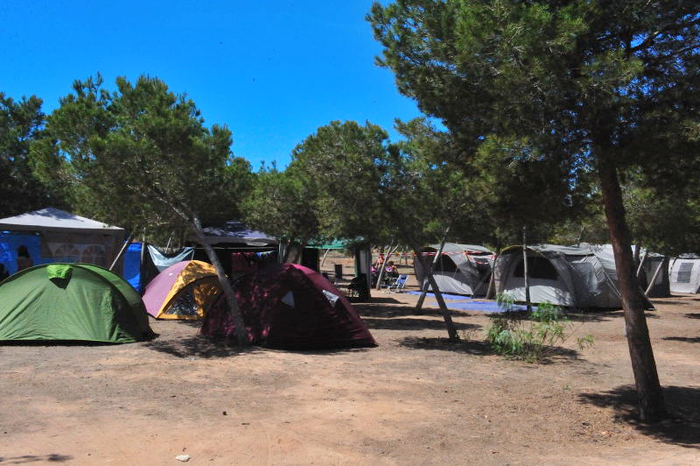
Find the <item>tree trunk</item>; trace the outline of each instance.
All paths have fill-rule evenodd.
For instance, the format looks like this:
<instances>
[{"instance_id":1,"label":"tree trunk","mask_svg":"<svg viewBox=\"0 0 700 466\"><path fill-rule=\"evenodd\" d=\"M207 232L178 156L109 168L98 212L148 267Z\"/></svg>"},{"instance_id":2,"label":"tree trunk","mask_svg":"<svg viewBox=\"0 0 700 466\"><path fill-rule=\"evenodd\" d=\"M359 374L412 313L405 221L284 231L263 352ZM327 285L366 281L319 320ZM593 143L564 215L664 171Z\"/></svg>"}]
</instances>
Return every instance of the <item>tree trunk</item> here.
<instances>
[{"instance_id":1,"label":"tree trunk","mask_svg":"<svg viewBox=\"0 0 700 466\"><path fill-rule=\"evenodd\" d=\"M499 258L499 253L495 253L494 261L492 267L491 274L489 278L489 283L485 297L487 299L491 299L492 295L493 290L494 292L495 282L495 273L497 262Z\"/></svg>"},{"instance_id":2,"label":"tree trunk","mask_svg":"<svg viewBox=\"0 0 700 466\"><path fill-rule=\"evenodd\" d=\"M382 282L387 262L391 254L390 252L394 242L392 239L389 249L389 253L382 261L378 275L376 284L375 289L380 291L381 287L381 282ZM384 247L383 245L380 250L380 257L384 256L383 255Z\"/></svg>"},{"instance_id":3,"label":"tree trunk","mask_svg":"<svg viewBox=\"0 0 700 466\"><path fill-rule=\"evenodd\" d=\"M449 234L450 226L448 226L445 231L438 249L435 256L428 267L425 268L426 272L426 277L436 296L440 295L439 301L443 299L440 291L434 283L435 281L432 273L437 262L441 260L441 257L448 234ZM420 310L426 297L428 289L428 284L423 281L422 292L417 303L416 309ZM416 248L416 253L420 258L420 253L418 248ZM424 266L427 261L419 259Z\"/></svg>"},{"instance_id":4,"label":"tree trunk","mask_svg":"<svg viewBox=\"0 0 700 466\"><path fill-rule=\"evenodd\" d=\"M624 313L626 334L638 398L641 420L651 422L658 420L665 415L662 392L659 381L644 310L644 301L637 285L632 254L630 235L626 224L623 200L616 167L612 161L606 158L607 154L599 155L598 175L599 174L607 223L614 254L619 285Z\"/></svg>"},{"instance_id":5,"label":"tree trunk","mask_svg":"<svg viewBox=\"0 0 700 466\"><path fill-rule=\"evenodd\" d=\"M643 266L647 257L648 252L646 251L645 251L641 259L638 264L639 264L635 275L636 278L640 278L639 277L643 268Z\"/></svg>"},{"instance_id":6,"label":"tree trunk","mask_svg":"<svg viewBox=\"0 0 700 466\"><path fill-rule=\"evenodd\" d=\"M529 274L527 256L527 248L526 227L523 227L522 233L522 237L523 261L524 285L525 289L525 297L527 310L528 314L532 312L532 308L530 292L529 283Z\"/></svg>"},{"instance_id":7,"label":"tree trunk","mask_svg":"<svg viewBox=\"0 0 700 466\"><path fill-rule=\"evenodd\" d=\"M664 265L667 265L666 260L664 257L656 269L654 274L650 281L649 280L648 286L645 291L645 295L648 296L654 286L656 280L660 272Z\"/></svg>"},{"instance_id":8,"label":"tree trunk","mask_svg":"<svg viewBox=\"0 0 700 466\"><path fill-rule=\"evenodd\" d=\"M332 249L327 249L323 256L320 266L319 265L319 269L320 271L323 267L325 263L326 259L328 255L331 250Z\"/></svg>"},{"instance_id":9,"label":"tree trunk","mask_svg":"<svg viewBox=\"0 0 700 466\"><path fill-rule=\"evenodd\" d=\"M112 272L114 268L119 260L123 255L131 241L132 237L132 234L129 234L128 238L125 240L122 247L114 259L108 270Z\"/></svg>"},{"instance_id":10,"label":"tree trunk","mask_svg":"<svg viewBox=\"0 0 700 466\"><path fill-rule=\"evenodd\" d=\"M205 250L209 259L214 267L228 303L229 311L234 323L237 344L242 346L249 345L248 337L246 327L235 297L235 293L231 284L225 274L222 266L215 251L206 239L199 218L193 214L193 220L196 236L199 242Z\"/></svg>"},{"instance_id":11,"label":"tree trunk","mask_svg":"<svg viewBox=\"0 0 700 466\"><path fill-rule=\"evenodd\" d=\"M427 262L419 253L420 247L414 247L418 260L420 261L427 272L427 277L428 283L433 290L444 320L448 332L449 340L459 340L459 336L453 321L452 320L450 310L448 309L436 282L432 274L431 265L425 263ZM422 301L418 304L422 307ZM427 283L425 286L427 290Z\"/></svg>"}]
</instances>

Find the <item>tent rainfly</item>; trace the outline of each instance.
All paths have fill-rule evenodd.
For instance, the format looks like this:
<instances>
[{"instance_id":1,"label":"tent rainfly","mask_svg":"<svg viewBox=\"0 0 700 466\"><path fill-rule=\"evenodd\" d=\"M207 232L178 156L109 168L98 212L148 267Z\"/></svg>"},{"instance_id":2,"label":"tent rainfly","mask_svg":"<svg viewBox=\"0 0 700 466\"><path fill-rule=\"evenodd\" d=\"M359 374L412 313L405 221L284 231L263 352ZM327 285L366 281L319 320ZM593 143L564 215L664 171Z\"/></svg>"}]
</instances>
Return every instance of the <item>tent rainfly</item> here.
<instances>
[{"instance_id":1,"label":"tent rainfly","mask_svg":"<svg viewBox=\"0 0 700 466\"><path fill-rule=\"evenodd\" d=\"M236 298L244 319L250 343L277 348L303 350L377 346L376 342L360 317L345 296L320 274L306 267L295 264L277 264L262 268L242 277L236 284ZM235 336L235 329L223 294L206 316L202 328L202 333L210 337L229 338Z\"/></svg>"},{"instance_id":2,"label":"tent rainfly","mask_svg":"<svg viewBox=\"0 0 700 466\"><path fill-rule=\"evenodd\" d=\"M670 282L670 290L674 293L696 293L700 292L700 256L692 254L685 254L671 261L669 268Z\"/></svg>"},{"instance_id":3,"label":"tent rainfly","mask_svg":"<svg viewBox=\"0 0 700 466\"><path fill-rule=\"evenodd\" d=\"M564 307L609 309L621 307L621 296L617 284L617 278L614 261L606 255L589 246L563 246L544 244L527 247L528 273L531 302L536 303L548 302ZM503 251L494 265L495 288L498 293L510 293L516 301L525 301L523 253L521 246L511 246ZM647 300L648 307L654 307Z\"/></svg>"},{"instance_id":4,"label":"tent rainfly","mask_svg":"<svg viewBox=\"0 0 700 466\"><path fill-rule=\"evenodd\" d=\"M195 260L193 261L182 261L172 265L156 276L148 285L143 296L143 300L148 313L155 318L162 319L195 320L203 318L222 290L215 269L211 264Z\"/></svg>"},{"instance_id":5,"label":"tent rainfly","mask_svg":"<svg viewBox=\"0 0 700 466\"><path fill-rule=\"evenodd\" d=\"M453 243L445 243L442 254L435 266L433 273L436 282L441 292L446 293L481 296L485 295L490 278L493 262L493 252L482 246ZM432 262L440 245L432 245L421 249L422 261L417 257L414 261L414 268L417 281L422 284L426 277L425 267Z\"/></svg>"},{"instance_id":6,"label":"tent rainfly","mask_svg":"<svg viewBox=\"0 0 700 466\"><path fill-rule=\"evenodd\" d=\"M96 265L57 263L35 266L21 271L4 280L0 288L0 341L29 341L36 340L59 341L87 341L117 343L134 342L152 337L153 333L148 324L148 318L140 296L128 283L117 275Z\"/></svg>"}]
</instances>

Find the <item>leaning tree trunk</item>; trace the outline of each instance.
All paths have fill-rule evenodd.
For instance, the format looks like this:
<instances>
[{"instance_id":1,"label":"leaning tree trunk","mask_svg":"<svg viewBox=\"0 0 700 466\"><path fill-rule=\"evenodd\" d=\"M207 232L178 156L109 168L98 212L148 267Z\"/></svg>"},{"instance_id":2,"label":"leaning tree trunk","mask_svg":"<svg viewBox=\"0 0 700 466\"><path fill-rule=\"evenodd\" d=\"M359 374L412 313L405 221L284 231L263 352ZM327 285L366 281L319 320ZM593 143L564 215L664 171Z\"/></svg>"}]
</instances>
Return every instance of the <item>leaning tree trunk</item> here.
<instances>
[{"instance_id":1,"label":"leaning tree trunk","mask_svg":"<svg viewBox=\"0 0 700 466\"><path fill-rule=\"evenodd\" d=\"M641 420L650 422L662 418L665 413L663 399L644 311L644 302L637 283L632 254L630 236L626 222L624 205L616 167L613 162L603 155L599 160L598 172L600 180L607 223L614 254L619 285L624 313L626 334L638 398Z\"/></svg>"},{"instance_id":2,"label":"leaning tree trunk","mask_svg":"<svg viewBox=\"0 0 700 466\"><path fill-rule=\"evenodd\" d=\"M235 293L231 284L225 274L222 266L216 253L205 237L199 218L195 215L193 219L197 240L205 250L209 259L214 267L218 278L224 292L229 307L229 311L235 326L235 333L238 345L248 345L249 341L244 321L236 300Z\"/></svg>"},{"instance_id":3,"label":"leaning tree trunk","mask_svg":"<svg viewBox=\"0 0 700 466\"><path fill-rule=\"evenodd\" d=\"M419 245L412 245L417 258L421 262L426 273L428 283L423 283L423 291L415 309L421 309L424 300L427 293L428 285L432 288L439 307L442 313L448 334L450 340L459 340L459 336L455 325L452 319L450 310L448 309L441 293L432 273L433 269L433 261L424 260L427 256L421 256ZM439 249L438 256L441 254L444 244L444 240L443 243Z\"/></svg>"}]
</instances>

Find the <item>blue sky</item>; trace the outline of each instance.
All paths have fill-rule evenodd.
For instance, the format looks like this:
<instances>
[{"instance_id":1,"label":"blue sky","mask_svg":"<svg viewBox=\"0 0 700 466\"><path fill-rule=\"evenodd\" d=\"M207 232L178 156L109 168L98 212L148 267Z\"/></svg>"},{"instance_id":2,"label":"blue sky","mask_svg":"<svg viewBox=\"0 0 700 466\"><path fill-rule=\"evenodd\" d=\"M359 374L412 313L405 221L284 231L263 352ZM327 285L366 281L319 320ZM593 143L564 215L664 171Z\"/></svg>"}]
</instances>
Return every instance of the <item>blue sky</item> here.
<instances>
[{"instance_id":1,"label":"blue sky","mask_svg":"<svg viewBox=\"0 0 700 466\"><path fill-rule=\"evenodd\" d=\"M235 155L249 159L255 170L263 160L285 167L293 147L321 126L333 120L370 121L387 129L393 141L398 137L393 128L394 118L409 119L420 115L415 103L397 93L392 72L374 65L374 58L381 50L364 18L373 3L369 0L283 1L271 0L249 1L236 0L166 1L2 0L0 5L0 91L16 99L34 94L44 100L44 111L49 114L58 104L58 99L70 92L72 82L101 72L109 89L113 89L115 77L124 76L132 80L143 74L161 78L175 93L185 93L194 100L208 124L226 124L233 132Z\"/></svg>"}]
</instances>

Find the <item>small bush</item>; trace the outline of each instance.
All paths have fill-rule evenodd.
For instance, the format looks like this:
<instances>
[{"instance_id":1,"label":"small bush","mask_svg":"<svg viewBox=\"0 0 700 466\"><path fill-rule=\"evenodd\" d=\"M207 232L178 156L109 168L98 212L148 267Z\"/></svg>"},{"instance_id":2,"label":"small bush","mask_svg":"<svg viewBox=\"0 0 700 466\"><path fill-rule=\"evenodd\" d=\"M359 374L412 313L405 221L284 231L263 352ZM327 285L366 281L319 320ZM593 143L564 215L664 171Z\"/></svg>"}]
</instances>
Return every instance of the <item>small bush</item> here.
<instances>
[{"instance_id":1,"label":"small bush","mask_svg":"<svg viewBox=\"0 0 700 466\"><path fill-rule=\"evenodd\" d=\"M487 329L486 338L495 352L504 356L529 362L540 362L552 351L554 347L568 340L567 332L571 331L573 327L560 308L550 303L540 303L532 313L513 312L514 300L511 294L499 294L496 301L507 312L503 314L492 317L492 323ZM582 348L593 344L593 337L589 335L578 339L579 347Z\"/></svg>"}]
</instances>

